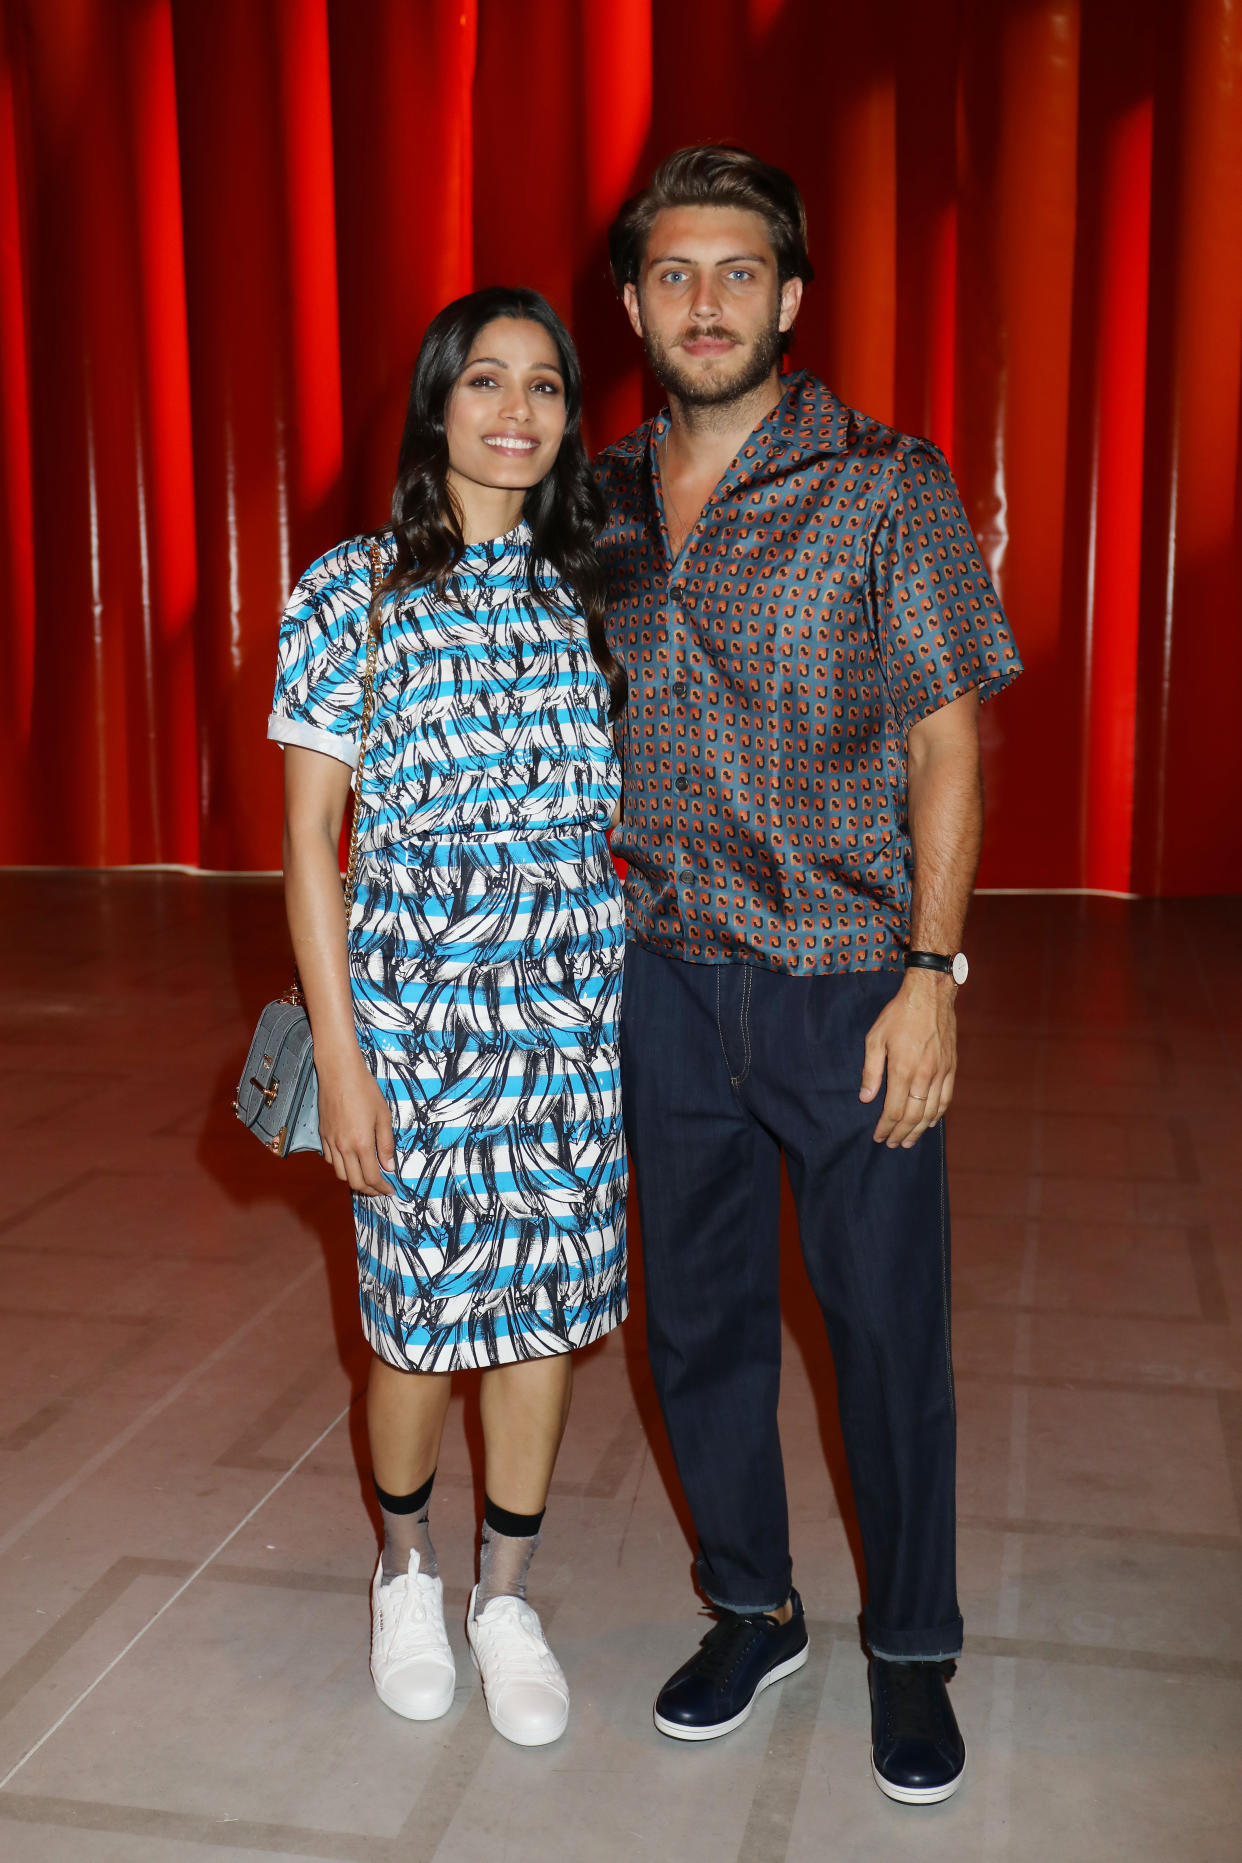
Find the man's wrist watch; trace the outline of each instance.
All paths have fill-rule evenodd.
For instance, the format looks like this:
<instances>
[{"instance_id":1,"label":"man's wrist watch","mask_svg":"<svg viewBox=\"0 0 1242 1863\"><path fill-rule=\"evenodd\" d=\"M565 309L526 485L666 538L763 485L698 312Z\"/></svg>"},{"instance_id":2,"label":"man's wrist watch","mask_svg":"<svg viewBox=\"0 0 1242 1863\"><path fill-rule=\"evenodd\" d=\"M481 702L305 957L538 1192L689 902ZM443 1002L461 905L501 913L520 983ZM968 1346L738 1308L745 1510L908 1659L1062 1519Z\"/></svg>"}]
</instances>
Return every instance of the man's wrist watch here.
<instances>
[{"instance_id":1,"label":"man's wrist watch","mask_svg":"<svg viewBox=\"0 0 1242 1863\"><path fill-rule=\"evenodd\" d=\"M949 974L959 986L966 982L969 974L969 963L964 953L959 952L951 956L939 953L906 949L904 956L904 964L906 969L919 968L930 969Z\"/></svg>"}]
</instances>

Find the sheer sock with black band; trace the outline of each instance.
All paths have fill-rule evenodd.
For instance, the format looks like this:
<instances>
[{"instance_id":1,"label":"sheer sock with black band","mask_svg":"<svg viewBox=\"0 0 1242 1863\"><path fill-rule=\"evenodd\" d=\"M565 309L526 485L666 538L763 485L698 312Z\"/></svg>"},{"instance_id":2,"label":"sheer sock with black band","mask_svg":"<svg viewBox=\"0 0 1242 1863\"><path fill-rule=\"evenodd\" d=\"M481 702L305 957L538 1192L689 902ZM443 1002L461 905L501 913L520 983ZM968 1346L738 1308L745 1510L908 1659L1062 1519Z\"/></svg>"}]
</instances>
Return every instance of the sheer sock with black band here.
<instances>
[{"instance_id":1,"label":"sheer sock with black band","mask_svg":"<svg viewBox=\"0 0 1242 1863\"><path fill-rule=\"evenodd\" d=\"M485 1495L484 1520L480 1545L480 1574L475 1606L476 1615L480 1614L492 1599L501 1596L513 1596L524 1600L530 1565L539 1543L544 1509L533 1515L521 1515L499 1507Z\"/></svg>"},{"instance_id":2,"label":"sheer sock with black band","mask_svg":"<svg viewBox=\"0 0 1242 1863\"><path fill-rule=\"evenodd\" d=\"M375 1490L382 1512L384 1531L381 1586L408 1573L410 1551L418 1551L421 1575L433 1578L438 1576L438 1564L428 1525L430 1497L435 1476L434 1472L418 1489L407 1495L393 1495L374 1482Z\"/></svg>"}]
</instances>

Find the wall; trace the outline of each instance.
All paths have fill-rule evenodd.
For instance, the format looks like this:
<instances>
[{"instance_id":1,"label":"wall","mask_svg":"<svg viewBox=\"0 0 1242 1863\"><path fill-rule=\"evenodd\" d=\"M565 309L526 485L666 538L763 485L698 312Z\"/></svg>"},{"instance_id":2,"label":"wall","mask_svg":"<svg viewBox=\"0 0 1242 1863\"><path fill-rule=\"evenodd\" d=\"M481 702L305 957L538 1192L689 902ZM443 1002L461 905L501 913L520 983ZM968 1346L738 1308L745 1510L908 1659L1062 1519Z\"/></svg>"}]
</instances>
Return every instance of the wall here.
<instances>
[{"instance_id":1,"label":"wall","mask_svg":"<svg viewBox=\"0 0 1242 1863\"><path fill-rule=\"evenodd\" d=\"M160 861L262 869L278 864L279 756L263 740L281 595L304 564L341 536L383 521L412 356L428 315L474 282L537 284L571 319L585 355L591 436L600 444L640 419L653 397L606 274L604 229L619 203L661 153L696 138L742 141L794 171L807 195L817 273L800 322L797 355L857 406L944 445L1019 636L1029 673L984 719L990 812L984 883L1184 894L1242 888L1238 458L1242 327L1242 19L1233 0L898 0L862 8L824 0L90 0L0 0L0 653L0 861L96 864Z\"/></svg>"}]
</instances>

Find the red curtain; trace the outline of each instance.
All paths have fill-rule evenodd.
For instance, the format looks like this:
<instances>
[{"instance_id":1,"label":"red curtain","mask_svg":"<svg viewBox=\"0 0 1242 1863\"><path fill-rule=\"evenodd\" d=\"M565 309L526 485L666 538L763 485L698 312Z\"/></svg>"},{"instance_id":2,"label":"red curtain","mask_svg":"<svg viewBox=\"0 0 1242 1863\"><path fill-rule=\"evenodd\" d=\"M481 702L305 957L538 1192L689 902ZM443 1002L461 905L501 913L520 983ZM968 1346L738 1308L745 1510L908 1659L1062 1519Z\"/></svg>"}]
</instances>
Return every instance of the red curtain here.
<instances>
[{"instance_id":1,"label":"red curtain","mask_svg":"<svg viewBox=\"0 0 1242 1863\"><path fill-rule=\"evenodd\" d=\"M0 860L46 863L180 862L212 868L271 868L279 858L279 755L264 742L277 614L288 583L325 546L384 518L410 367L424 321L451 295L491 280L539 285L568 316L584 352L594 444L626 430L654 399L605 270L605 227L658 155L693 139L741 141L794 171L807 196L818 275L805 300L796 354L852 403L946 447L1021 642L1027 677L984 716L990 808L985 883L1189 894L1242 888L1238 455L1242 340L1242 12L1229 0L700 0L0 0L0 598L3 602Z\"/></svg>"}]
</instances>

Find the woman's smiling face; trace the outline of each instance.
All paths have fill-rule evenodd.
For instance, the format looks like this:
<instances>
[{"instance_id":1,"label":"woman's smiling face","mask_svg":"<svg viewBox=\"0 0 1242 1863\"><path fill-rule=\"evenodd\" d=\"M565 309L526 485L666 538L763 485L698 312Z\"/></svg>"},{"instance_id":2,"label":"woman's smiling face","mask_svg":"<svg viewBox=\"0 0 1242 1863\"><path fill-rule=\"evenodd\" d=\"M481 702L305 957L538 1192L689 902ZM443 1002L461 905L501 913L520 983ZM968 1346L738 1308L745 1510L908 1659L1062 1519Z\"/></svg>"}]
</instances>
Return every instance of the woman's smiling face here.
<instances>
[{"instance_id":1,"label":"woman's smiling face","mask_svg":"<svg viewBox=\"0 0 1242 1863\"><path fill-rule=\"evenodd\" d=\"M553 467L563 436L566 418L565 386L555 342L541 325L528 319L500 318L484 326L473 343L469 361L458 378L445 408L445 426L449 455L449 483L468 500L471 486L489 491L524 491L540 482Z\"/></svg>"}]
</instances>

